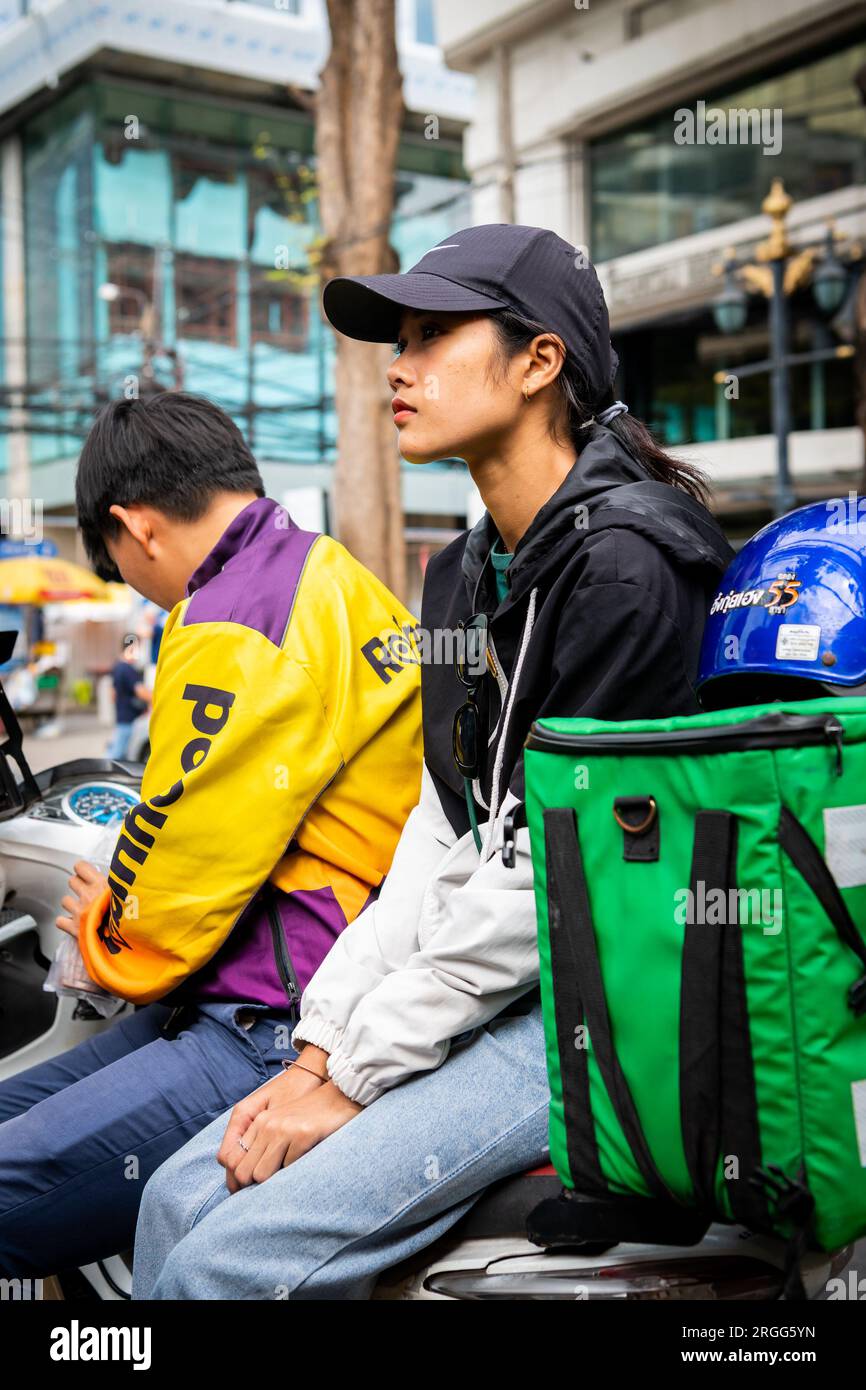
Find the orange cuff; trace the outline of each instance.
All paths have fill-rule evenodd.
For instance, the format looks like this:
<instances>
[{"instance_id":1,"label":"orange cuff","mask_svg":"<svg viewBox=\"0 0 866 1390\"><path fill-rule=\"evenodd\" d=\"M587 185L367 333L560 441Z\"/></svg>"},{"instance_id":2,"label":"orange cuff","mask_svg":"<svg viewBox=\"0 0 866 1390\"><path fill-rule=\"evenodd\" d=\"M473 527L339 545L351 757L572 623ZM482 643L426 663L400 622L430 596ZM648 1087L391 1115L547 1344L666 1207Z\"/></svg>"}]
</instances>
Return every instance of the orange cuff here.
<instances>
[{"instance_id":1,"label":"orange cuff","mask_svg":"<svg viewBox=\"0 0 866 1390\"><path fill-rule=\"evenodd\" d=\"M78 943L87 972L95 982L105 988L111 988L100 976L98 961L101 953L96 949L98 940L97 934L109 909L111 901L111 890L107 886L100 895L92 902L84 915L80 918Z\"/></svg>"},{"instance_id":2,"label":"orange cuff","mask_svg":"<svg viewBox=\"0 0 866 1390\"><path fill-rule=\"evenodd\" d=\"M116 954L109 951L99 939L98 934L110 905L112 896L110 888L106 888L98 899L94 900L80 921L79 946L85 966L92 979L110 993L133 1003L144 1004L154 1002L168 992L183 979L184 972L178 969L174 958L150 946L140 938L136 939L134 952L123 950Z\"/></svg>"}]
</instances>

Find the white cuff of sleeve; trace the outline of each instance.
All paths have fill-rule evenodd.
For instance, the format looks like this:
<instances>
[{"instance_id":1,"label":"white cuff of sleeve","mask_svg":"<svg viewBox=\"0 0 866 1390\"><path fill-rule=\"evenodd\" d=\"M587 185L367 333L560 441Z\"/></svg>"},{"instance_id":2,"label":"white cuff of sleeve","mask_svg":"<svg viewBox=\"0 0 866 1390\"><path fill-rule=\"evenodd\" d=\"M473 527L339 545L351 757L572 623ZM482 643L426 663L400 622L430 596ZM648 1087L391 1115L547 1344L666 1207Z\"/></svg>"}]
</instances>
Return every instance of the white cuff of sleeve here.
<instances>
[{"instance_id":1,"label":"white cuff of sleeve","mask_svg":"<svg viewBox=\"0 0 866 1390\"><path fill-rule=\"evenodd\" d=\"M304 1044L315 1046L330 1054L340 1045L344 1029L314 1014L306 1018L302 1018L291 1035L291 1044L298 1052Z\"/></svg>"},{"instance_id":2,"label":"white cuff of sleeve","mask_svg":"<svg viewBox=\"0 0 866 1390\"><path fill-rule=\"evenodd\" d=\"M357 1072L348 1058L340 1053L338 1047L329 1057L327 1066L331 1081L336 1085L347 1098L363 1106L367 1106L384 1093L382 1088L365 1079Z\"/></svg>"}]
</instances>

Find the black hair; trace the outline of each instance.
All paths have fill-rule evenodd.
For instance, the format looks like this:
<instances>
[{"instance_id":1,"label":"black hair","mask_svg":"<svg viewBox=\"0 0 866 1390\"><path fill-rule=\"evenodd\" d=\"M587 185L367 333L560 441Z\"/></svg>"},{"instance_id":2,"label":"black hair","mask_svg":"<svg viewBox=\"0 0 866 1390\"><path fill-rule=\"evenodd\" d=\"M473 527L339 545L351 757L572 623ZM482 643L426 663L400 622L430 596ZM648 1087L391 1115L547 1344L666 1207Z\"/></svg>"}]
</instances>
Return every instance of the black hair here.
<instances>
[{"instance_id":1,"label":"black hair","mask_svg":"<svg viewBox=\"0 0 866 1390\"><path fill-rule=\"evenodd\" d=\"M644 423L628 413L619 413L607 426L631 456L646 472L651 479L668 483L706 504L709 491L707 480L698 468L665 452ZM592 401L585 377L567 351L556 382L565 415L565 425L570 441L579 455L586 439L586 430L596 416L616 400L613 390L610 386L601 398ZM497 332L503 357L509 359L540 335L551 330L509 309L489 315Z\"/></svg>"},{"instance_id":2,"label":"black hair","mask_svg":"<svg viewBox=\"0 0 866 1390\"><path fill-rule=\"evenodd\" d=\"M213 497L223 492L265 494L260 471L238 427L226 413L206 398L178 391L165 391L144 398L113 400L99 412L83 446L78 465L75 491L78 522L86 552L97 574L106 580L119 578L104 541L119 534L121 524L110 512L110 506L150 505L176 520L195 522L205 513Z\"/></svg>"}]
</instances>

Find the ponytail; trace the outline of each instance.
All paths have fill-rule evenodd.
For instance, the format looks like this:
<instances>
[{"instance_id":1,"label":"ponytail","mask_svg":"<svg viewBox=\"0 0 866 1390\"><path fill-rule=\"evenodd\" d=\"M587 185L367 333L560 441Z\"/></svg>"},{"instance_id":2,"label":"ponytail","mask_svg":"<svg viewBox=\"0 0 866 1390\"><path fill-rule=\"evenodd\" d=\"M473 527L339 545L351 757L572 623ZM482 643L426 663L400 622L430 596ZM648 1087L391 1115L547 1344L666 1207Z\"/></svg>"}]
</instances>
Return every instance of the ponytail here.
<instances>
[{"instance_id":1,"label":"ponytail","mask_svg":"<svg viewBox=\"0 0 866 1390\"><path fill-rule=\"evenodd\" d=\"M695 466L674 457L664 450L644 423L630 414L623 411L612 419L607 426L627 451L645 470L653 480L665 482L685 492L706 505L709 495L709 487L704 474ZM596 410L601 411L614 402L614 395L611 390L607 399L599 403ZM576 411L584 415L590 409L579 401L575 401ZM591 423L592 416L591 412L587 423ZM586 426L578 425L578 430Z\"/></svg>"}]
</instances>

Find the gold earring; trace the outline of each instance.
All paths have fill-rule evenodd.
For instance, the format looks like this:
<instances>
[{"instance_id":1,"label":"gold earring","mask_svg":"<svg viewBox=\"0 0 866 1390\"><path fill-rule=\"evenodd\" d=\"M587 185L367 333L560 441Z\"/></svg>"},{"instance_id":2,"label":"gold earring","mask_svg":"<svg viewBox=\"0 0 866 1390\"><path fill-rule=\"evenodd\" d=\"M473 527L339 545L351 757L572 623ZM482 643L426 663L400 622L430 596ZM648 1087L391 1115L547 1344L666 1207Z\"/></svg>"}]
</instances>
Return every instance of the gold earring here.
<instances>
[{"instance_id":1,"label":"gold earring","mask_svg":"<svg viewBox=\"0 0 866 1390\"><path fill-rule=\"evenodd\" d=\"M529 393L528 383L524 383L523 388L523 394L524 400L528 403L530 398Z\"/></svg>"}]
</instances>

